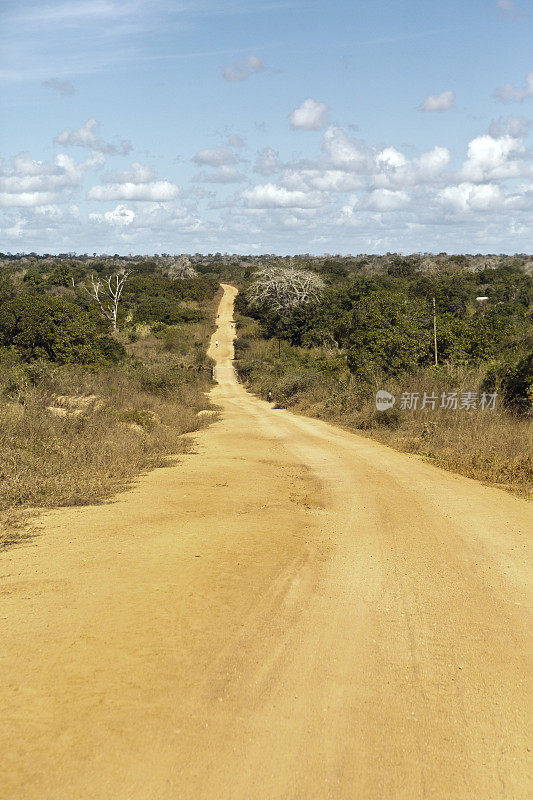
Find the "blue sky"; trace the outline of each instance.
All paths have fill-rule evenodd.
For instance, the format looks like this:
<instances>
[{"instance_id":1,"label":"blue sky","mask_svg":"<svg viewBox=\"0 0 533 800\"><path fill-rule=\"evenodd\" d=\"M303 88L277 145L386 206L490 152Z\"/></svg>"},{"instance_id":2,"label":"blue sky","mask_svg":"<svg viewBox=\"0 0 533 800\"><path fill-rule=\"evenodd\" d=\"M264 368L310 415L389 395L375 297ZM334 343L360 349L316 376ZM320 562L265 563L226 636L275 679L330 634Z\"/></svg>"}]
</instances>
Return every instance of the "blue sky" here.
<instances>
[{"instance_id":1,"label":"blue sky","mask_svg":"<svg viewBox=\"0 0 533 800\"><path fill-rule=\"evenodd\" d=\"M65 2L6 1L0 19L3 124L0 172L0 223L3 251L312 253L409 252L532 252L533 164L531 160L533 108L533 7L531 0L433 0L343 1L209 0L182 3L163 0L74 0Z\"/></svg>"}]
</instances>

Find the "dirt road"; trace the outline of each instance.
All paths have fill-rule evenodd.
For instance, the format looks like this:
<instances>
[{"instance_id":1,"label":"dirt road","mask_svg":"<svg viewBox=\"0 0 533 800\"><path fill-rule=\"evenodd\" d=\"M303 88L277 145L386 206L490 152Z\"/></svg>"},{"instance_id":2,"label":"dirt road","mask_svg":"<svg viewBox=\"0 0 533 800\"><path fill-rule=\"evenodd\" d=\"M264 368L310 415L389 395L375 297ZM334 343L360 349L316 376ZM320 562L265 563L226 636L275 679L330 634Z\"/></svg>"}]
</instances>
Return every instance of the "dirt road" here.
<instances>
[{"instance_id":1,"label":"dirt road","mask_svg":"<svg viewBox=\"0 0 533 800\"><path fill-rule=\"evenodd\" d=\"M524 799L533 796L530 754L530 630L532 505L323 423L271 408L236 385L231 365L233 288L226 286L211 350L217 362L213 400L223 408L220 420L194 436L196 453L182 458L179 465L151 472L110 505L54 511L41 518L42 535L1 555L0 636L0 795L3 800L334 800L463 800Z\"/></svg>"}]
</instances>

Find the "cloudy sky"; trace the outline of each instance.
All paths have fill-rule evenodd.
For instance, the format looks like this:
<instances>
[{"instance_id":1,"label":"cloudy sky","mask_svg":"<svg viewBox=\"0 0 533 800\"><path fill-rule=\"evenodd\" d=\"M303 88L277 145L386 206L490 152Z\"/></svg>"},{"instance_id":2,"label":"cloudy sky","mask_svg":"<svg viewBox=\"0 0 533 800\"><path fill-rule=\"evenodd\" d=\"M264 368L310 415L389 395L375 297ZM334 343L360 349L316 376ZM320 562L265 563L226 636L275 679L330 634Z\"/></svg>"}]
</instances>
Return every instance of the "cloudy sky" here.
<instances>
[{"instance_id":1,"label":"cloudy sky","mask_svg":"<svg viewBox=\"0 0 533 800\"><path fill-rule=\"evenodd\" d=\"M348 253L402 251L515 253L533 251L533 1L529 0L289 0L74 0L68 2L4 0L0 17L0 74L3 118L0 172L0 250L15 252L135 252Z\"/></svg>"}]
</instances>

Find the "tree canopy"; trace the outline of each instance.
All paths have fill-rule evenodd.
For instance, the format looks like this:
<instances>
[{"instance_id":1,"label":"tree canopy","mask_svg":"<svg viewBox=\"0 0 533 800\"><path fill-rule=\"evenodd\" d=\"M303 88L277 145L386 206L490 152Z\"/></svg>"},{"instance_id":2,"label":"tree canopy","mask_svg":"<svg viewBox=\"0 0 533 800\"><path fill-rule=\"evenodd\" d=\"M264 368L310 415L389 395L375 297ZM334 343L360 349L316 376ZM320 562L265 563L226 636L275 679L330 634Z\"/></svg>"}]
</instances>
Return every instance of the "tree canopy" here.
<instances>
[{"instance_id":1,"label":"tree canopy","mask_svg":"<svg viewBox=\"0 0 533 800\"><path fill-rule=\"evenodd\" d=\"M10 299L3 303L0 309L0 346L13 348L25 360L43 359L59 363L92 363L106 361L118 361L124 354L124 348L109 336L99 335L93 320L81 307L66 299L47 296L21 295Z\"/></svg>"}]
</instances>

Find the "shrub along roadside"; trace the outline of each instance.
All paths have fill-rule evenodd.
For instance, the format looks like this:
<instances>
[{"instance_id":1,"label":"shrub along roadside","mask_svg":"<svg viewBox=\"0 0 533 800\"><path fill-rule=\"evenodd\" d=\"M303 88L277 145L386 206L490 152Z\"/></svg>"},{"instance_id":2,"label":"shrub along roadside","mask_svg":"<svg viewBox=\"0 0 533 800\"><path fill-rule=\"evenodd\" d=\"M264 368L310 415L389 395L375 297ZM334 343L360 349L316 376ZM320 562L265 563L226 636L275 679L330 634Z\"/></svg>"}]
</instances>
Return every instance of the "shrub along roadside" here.
<instances>
[{"instance_id":1,"label":"shrub along roadside","mask_svg":"<svg viewBox=\"0 0 533 800\"><path fill-rule=\"evenodd\" d=\"M439 466L504 488L524 497L533 497L533 428L530 417L512 413L499 407L495 410L433 410L401 411L396 404L392 411L378 412L375 406L375 392L383 387L399 398L403 392L435 392L466 391L481 392L486 385L483 368L420 368L410 373L384 380L375 372L367 383L356 380L349 372L345 356L333 349L296 347L282 341L278 357L278 342L261 338L257 321L242 317L239 321L239 337L236 342L237 371L250 389L264 397L270 389L277 405L304 414L327 420L376 439L397 449L421 455ZM498 385L500 400L513 391L516 395L529 386L530 359L525 360L502 376Z\"/></svg>"},{"instance_id":2,"label":"shrub along roadside","mask_svg":"<svg viewBox=\"0 0 533 800\"><path fill-rule=\"evenodd\" d=\"M42 359L61 364L76 362L84 364L103 362L117 362L127 354L122 345L110 336L100 333L93 317L81 307L67 299L47 296L19 295L2 303L0 314L0 347L12 348L24 361Z\"/></svg>"},{"instance_id":3,"label":"shrub along roadside","mask_svg":"<svg viewBox=\"0 0 533 800\"><path fill-rule=\"evenodd\" d=\"M174 326L157 325L157 336L146 329L131 342L110 340L129 355L118 364L108 360L85 365L53 363L43 360L27 362L11 348L0 349L0 547L21 537L21 529L30 509L92 503L108 497L127 484L137 474L168 462L168 457L185 452L189 446L182 434L199 429L207 423L196 413L210 405L205 394L211 386L211 367L204 353L211 325L207 321Z\"/></svg>"}]
</instances>

